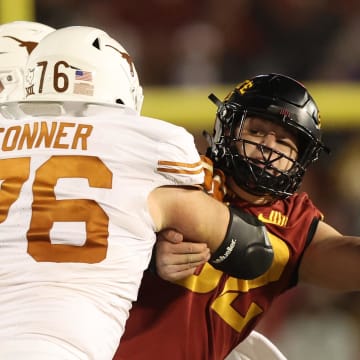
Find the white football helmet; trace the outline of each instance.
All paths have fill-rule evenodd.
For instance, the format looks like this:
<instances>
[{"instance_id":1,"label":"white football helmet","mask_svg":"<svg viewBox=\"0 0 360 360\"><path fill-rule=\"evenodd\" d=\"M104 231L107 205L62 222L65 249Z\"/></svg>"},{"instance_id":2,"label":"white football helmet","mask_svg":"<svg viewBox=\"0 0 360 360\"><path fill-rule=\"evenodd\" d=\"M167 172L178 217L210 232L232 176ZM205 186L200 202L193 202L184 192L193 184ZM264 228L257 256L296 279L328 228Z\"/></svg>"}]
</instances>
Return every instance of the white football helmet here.
<instances>
[{"instance_id":1,"label":"white football helmet","mask_svg":"<svg viewBox=\"0 0 360 360\"><path fill-rule=\"evenodd\" d=\"M24 92L23 79L24 69L29 55L41 39L55 29L44 24L28 21L15 21L0 25L0 103L8 101L19 101L24 99Z\"/></svg>"},{"instance_id":2,"label":"white football helmet","mask_svg":"<svg viewBox=\"0 0 360 360\"><path fill-rule=\"evenodd\" d=\"M26 68L25 86L27 95L26 99L30 101L76 101L106 104L120 104L133 109L139 113L142 106L143 96L137 73L132 59L124 48L104 31L97 28L84 26L70 26L55 31L45 38L30 55Z\"/></svg>"}]
</instances>

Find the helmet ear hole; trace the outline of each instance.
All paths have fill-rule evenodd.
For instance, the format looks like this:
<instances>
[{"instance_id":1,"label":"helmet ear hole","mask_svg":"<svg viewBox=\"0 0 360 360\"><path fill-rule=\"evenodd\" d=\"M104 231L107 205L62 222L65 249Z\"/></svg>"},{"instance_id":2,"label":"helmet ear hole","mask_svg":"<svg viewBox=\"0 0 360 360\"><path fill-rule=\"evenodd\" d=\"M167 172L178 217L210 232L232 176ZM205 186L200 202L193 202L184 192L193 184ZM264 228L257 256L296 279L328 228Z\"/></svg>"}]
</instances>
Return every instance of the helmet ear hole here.
<instances>
[{"instance_id":1,"label":"helmet ear hole","mask_svg":"<svg viewBox=\"0 0 360 360\"><path fill-rule=\"evenodd\" d=\"M100 45L99 40L100 39L96 38L93 43L92 45L99 50L100 50Z\"/></svg>"}]
</instances>

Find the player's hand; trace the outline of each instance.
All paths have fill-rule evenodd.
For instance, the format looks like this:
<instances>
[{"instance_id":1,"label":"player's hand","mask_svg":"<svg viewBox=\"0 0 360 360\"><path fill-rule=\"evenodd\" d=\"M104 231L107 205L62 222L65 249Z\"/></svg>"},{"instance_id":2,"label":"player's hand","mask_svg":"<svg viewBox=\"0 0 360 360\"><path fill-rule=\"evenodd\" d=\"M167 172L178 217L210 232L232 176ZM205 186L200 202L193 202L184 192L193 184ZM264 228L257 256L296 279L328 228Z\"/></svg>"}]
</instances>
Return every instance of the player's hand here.
<instances>
[{"instance_id":1,"label":"player's hand","mask_svg":"<svg viewBox=\"0 0 360 360\"><path fill-rule=\"evenodd\" d=\"M164 280L173 281L179 280L193 274L198 266L203 264L209 260L210 256L210 251L206 243L199 243L183 242L183 235L173 230L163 230L158 235L156 247L156 269L159 276Z\"/></svg>"}]
</instances>

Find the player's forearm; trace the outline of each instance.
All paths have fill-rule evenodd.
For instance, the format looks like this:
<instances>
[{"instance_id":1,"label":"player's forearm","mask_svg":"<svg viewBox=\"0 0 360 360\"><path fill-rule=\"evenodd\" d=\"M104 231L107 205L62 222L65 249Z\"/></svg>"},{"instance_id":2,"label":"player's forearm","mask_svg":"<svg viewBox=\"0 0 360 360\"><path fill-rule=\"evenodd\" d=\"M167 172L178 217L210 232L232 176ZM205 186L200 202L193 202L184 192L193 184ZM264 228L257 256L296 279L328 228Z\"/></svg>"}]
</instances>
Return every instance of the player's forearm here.
<instances>
[{"instance_id":1,"label":"player's forearm","mask_svg":"<svg viewBox=\"0 0 360 360\"><path fill-rule=\"evenodd\" d=\"M149 208L158 231L169 228L174 229L182 234L187 240L195 242L206 242L211 252L216 251L225 237L230 217L228 207L220 202L210 197L200 190L195 190L171 187L156 188L149 197Z\"/></svg>"},{"instance_id":2,"label":"player's forearm","mask_svg":"<svg viewBox=\"0 0 360 360\"><path fill-rule=\"evenodd\" d=\"M257 218L238 209L230 209L222 203L213 199L201 192L185 190L180 190L171 195L166 203L165 219L161 225L174 229L183 234L185 239L190 241L207 243L212 253L211 264L215 267L235 277L246 279L253 279L263 274L271 265L273 258L273 250L269 241L265 227Z\"/></svg>"},{"instance_id":3,"label":"player's forearm","mask_svg":"<svg viewBox=\"0 0 360 360\"><path fill-rule=\"evenodd\" d=\"M271 266L274 256L273 250L264 224L251 214L249 214L240 209L230 207L230 221L228 225L226 235L221 245L211 257L209 261L214 267L227 273L233 276L245 279L253 279L265 273Z\"/></svg>"},{"instance_id":4,"label":"player's forearm","mask_svg":"<svg viewBox=\"0 0 360 360\"><path fill-rule=\"evenodd\" d=\"M355 237L338 235L324 240L311 243L305 252L299 270L299 280L308 283L325 288L344 291L360 291L360 237Z\"/></svg>"}]
</instances>

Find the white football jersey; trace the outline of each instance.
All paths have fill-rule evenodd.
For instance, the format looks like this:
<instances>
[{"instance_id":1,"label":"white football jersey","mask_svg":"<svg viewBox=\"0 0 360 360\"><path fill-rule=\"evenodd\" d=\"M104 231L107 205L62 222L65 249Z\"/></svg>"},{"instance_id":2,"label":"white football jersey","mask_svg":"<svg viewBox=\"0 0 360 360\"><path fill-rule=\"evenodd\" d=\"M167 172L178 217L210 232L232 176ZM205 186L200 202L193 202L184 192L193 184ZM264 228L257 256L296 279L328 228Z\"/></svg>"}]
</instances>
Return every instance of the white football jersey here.
<instances>
[{"instance_id":1,"label":"white football jersey","mask_svg":"<svg viewBox=\"0 0 360 360\"><path fill-rule=\"evenodd\" d=\"M21 103L13 106L16 110L4 111L0 123L0 359L20 359L23 350L26 359L111 359L118 345L132 303L136 298L143 271L147 268L155 240L155 228L147 206L148 195L155 188L164 185L189 185L200 184L204 181L201 161L195 146L193 136L184 129L163 121L139 116L124 108L86 105L80 117L74 111L64 111L64 104L32 105ZM14 113L23 114L19 109L29 109L40 108L37 115L12 117ZM58 115L38 115L54 112Z\"/></svg>"}]
</instances>

